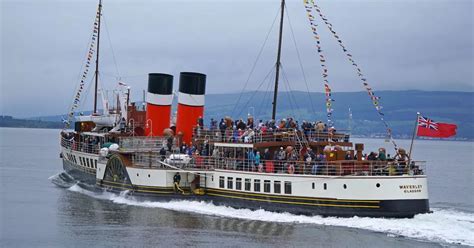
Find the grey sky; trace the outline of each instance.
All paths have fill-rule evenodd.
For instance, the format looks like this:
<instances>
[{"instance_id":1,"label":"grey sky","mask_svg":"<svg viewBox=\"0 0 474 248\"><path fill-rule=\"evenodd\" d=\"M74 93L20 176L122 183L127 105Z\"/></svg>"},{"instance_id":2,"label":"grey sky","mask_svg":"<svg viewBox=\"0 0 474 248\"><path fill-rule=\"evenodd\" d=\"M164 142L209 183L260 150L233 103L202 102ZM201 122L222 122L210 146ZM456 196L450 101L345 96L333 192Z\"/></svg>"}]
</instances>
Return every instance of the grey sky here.
<instances>
[{"instance_id":1,"label":"grey sky","mask_svg":"<svg viewBox=\"0 0 474 248\"><path fill-rule=\"evenodd\" d=\"M279 1L132 1L104 0L104 16L122 80L133 87L135 100L140 98L141 90L146 88L147 72L163 72L175 75L175 90L179 71L198 71L208 75L208 93L238 92L242 89L264 39L279 9ZM409 89L473 91L473 1L333 1L325 0L318 2L321 8L359 64L375 90L394 90ZM85 55L97 4L96 0L68 1L1 1L1 79L0 114L9 114L22 117L65 113L71 101ZM311 92L323 90L318 57L302 0L287 0L288 11ZM328 61L330 83L334 91L358 91L363 90L353 69L325 26L320 25L323 49ZM306 90L288 23L285 19L282 63L293 90ZM277 22L246 90L255 90L276 60ZM101 45L101 64L104 88L111 88L115 83L116 71L107 33L104 28ZM90 92L86 101L92 102Z\"/></svg>"}]
</instances>

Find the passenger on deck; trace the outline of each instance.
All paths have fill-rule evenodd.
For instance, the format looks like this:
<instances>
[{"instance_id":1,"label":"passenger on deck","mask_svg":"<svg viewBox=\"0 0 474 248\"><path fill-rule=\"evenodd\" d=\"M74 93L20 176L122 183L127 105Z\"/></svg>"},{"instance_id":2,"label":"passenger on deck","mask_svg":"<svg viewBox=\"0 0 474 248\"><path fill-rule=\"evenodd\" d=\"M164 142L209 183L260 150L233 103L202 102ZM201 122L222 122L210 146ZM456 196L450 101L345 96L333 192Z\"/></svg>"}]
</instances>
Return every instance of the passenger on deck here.
<instances>
[{"instance_id":1,"label":"passenger on deck","mask_svg":"<svg viewBox=\"0 0 474 248\"><path fill-rule=\"evenodd\" d=\"M253 150L249 150L247 154L247 158L248 166L251 167L252 171L254 171L255 167L255 155Z\"/></svg>"},{"instance_id":2,"label":"passenger on deck","mask_svg":"<svg viewBox=\"0 0 474 248\"><path fill-rule=\"evenodd\" d=\"M367 160L372 161L378 160L377 159L377 153L373 152L370 152L370 153L367 158Z\"/></svg>"},{"instance_id":3,"label":"passenger on deck","mask_svg":"<svg viewBox=\"0 0 474 248\"><path fill-rule=\"evenodd\" d=\"M180 183L181 177L179 173L176 173L173 178L174 186L175 193L176 192L178 192L178 188Z\"/></svg>"},{"instance_id":4,"label":"passenger on deck","mask_svg":"<svg viewBox=\"0 0 474 248\"><path fill-rule=\"evenodd\" d=\"M325 128L326 125L321 121L318 121L316 124L316 132L320 132L318 133L324 132Z\"/></svg>"},{"instance_id":5,"label":"passenger on deck","mask_svg":"<svg viewBox=\"0 0 474 248\"><path fill-rule=\"evenodd\" d=\"M351 151L347 151L345 156L345 160L353 160L353 158L351 154Z\"/></svg>"},{"instance_id":6,"label":"passenger on deck","mask_svg":"<svg viewBox=\"0 0 474 248\"><path fill-rule=\"evenodd\" d=\"M119 124L120 132L122 132L122 134L125 130L126 125L126 121L124 117L122 117Z\"/></svg>"},{"instance_id":7,"label":"passenger on deck","mask_svg":"<svg viewBox=\"0 0 474 248\"><path fill-rule=\"evenodd\" d=\"M197 120L197 123L200 130L201 128L201 131L204 127L204 118L203 120L202 116L199 116Z\"/></svg>"},{"instance_id":8,"label":"passenger on deck","mask_svg":"<svg viewBox=\"0 0 474 248\"><path fill-rule=\"evenodd\" d=\"M244 130L246 129L246 125L241 118L236 125L237 129Z\"/></svg>"},{"instance_id":9,"label":"passenger on deck","mask_svg":"<svg viewBox=\"0 0 474 248\"><path fill-rule=\"evenodd\" d=\"M193 147L187 147L185 153L186 154L190 156L192 156L195 150L195 149L194 145Z\"/></svg>"},{"instance_id":10,"label":"passenger on deck","mask_svg":"<svg viewBox=\"0 0 474 248\"><path fill-rule=\"evenodd\" d=\"M173 151L172 150L173 140L173 136L169 136L167 139L167 145L166 143L169 152Z\"/></svg>"},{"instance_id":11,"label":"passenger on deck","mask_svg":"<svg viewBox=\"0 0 474 248\"><path fill-rule=\"evenodd\" d=\"M160 152L159 150L160 156L160 160L163 161L165 160L166 156L166 151L164 147L165 146L161 147Z\"/></svg>"},{"instance_id":12,"label":"passenger on deck","mask_svg":"<svg viewBox=\"0 0 474 248\"><path fill-rule=\"evenodd\" d=\"M382 161L386 161L387 159L386 154L386 150L383 148L379 148L378 160Z\"/></svg>"},{"instance_id":13,"label":"passenger on deck","mask_svg":"<svg viewBox=\"0 0 474 248\"><path fill-rule=\"evenodd\" d=\"M225 132L227 128L226 123L223 118L222 118L219 124L219 128L221 133L221 139L222 137L221 141L224 142L225 140Z\"/></svg>"},{"instance_id":14,"label":"passenger on deck","mask_svg":"<svg viewBox=\"0 0 474 248\"><path fill-rule=\"evenodd\" d=\"M215 120L212 118L211 117L210 124L210 130L212 131L217 130L217 120Z\"/></svg>"},{"instance_id":15,"label":"passenger on deck","mask_svg":"<svg viewBox=\"0 0 474 248\"><path fill-rule=\"evenodd\" d=\"M408 157L405 150L401 148L399 148L395 157L393 158L398 161L399 165L403 165L403 166L407 165Z\"/></svg>"},{"instance_id":16,"label":"passenger on deck","mask_svg":"<svg viewBox=\"0 0 474 248\"><path fill-rule=\"evenodd\" d=\"M255 165L258 169L260 173L261 172L263 171L263 167L261 164L261 156L259 151L257 151L255 155ZM262 168L260 168L261 166Z\"/></svg>"},{"instance_id":17,"label":"passenger on deck","mask_svg":"<svg viewBox=\"0 0 474 248\"><path fill-rule=\"evenodd\" d=\"M186 154L186 152L188 148L185 142L184 141L180 148L180 153L182 154Z\"/></svg>"},{"instance_id":18,"label":"passenger on deck","mask_svg":"<svg viewBox=\"0 0 474 248\"><path fill-rule=\"evenodd\" d=\"M247 120L247 125L246 125L248 129L254 129L254 121L253 117L249 116Z\"/></svg>"},{"instance_id":19,"label":"passenger on deck","mask_svg":"<svg viewBox=\"0 0 474 248\"><path fill-rule=\"evenodd\" d=\"M261 130L264 125L263 120L259 120L258 129Z\"/></svg>"}]
</instances>

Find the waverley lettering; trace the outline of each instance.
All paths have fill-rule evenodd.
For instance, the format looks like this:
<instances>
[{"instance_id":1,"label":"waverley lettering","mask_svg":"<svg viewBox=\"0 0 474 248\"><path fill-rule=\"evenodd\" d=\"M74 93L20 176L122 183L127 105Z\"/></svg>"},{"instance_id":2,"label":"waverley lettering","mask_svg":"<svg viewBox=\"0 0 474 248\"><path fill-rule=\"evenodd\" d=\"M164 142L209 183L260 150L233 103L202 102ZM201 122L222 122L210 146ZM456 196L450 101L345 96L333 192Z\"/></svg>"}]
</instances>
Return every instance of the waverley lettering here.
<instances>
[{"instance_id":1,"label":"waverley lettering","mask_svg":"<svg viewBox=\"0 0 474 248\"><path fill-rule=\"evenodd\" d=\"M400 185L399 187L401 191L402 189L404 193L418 193L422 191L422 185Z\"/></svg>"}]
</instances>

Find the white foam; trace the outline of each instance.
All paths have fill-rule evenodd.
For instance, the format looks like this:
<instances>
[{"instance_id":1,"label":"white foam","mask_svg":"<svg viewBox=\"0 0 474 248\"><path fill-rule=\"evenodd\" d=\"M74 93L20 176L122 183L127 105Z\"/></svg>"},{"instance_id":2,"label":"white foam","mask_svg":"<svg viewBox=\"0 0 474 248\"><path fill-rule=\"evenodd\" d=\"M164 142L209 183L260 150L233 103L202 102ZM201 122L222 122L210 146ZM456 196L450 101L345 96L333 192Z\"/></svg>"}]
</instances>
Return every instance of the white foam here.
<instances>
[{"instance_id":1,"label":"white foam","mask_svg":"<svg viewBox=\"0 0 474 248\"><path fill-rule=\"evenodd\" d=\"M417 239L443 243L450 243L474 246L474 214L446 209L434 209L434 212L430 214L420 214L411 219L390 219L358 217L346 218L311 216L295 215L287 213L276 213L263 210L234 209L234 208L222 206L217 206L210 203L200 201L174 201L166 202L140 201L127 196L127 192L123 192L119 195L107 192L99 193L90 192L77 185L73 185L70 190L88 195L99 199L108 200L118 204L123 204L151 208L158 208L232 218L285 223L298 223L337 226L346 227L357 228L386 233L390 236L402 236Z\"/></svg>"}]
</instances>

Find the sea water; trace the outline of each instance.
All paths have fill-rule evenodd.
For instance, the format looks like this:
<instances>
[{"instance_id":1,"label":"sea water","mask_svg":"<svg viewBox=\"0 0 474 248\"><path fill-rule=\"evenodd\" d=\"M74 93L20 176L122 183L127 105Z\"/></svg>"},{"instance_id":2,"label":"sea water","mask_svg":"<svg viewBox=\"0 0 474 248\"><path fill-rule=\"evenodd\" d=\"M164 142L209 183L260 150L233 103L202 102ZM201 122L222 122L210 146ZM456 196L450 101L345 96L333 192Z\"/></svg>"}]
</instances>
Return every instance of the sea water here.
<instances>
[{"instance_id":1,"label":"sea water","mask_svg":"<svg viewBox=\"0 0 474 248\"><path fill-rule=\"evenodd\" d=\"M349 218L306 216L257 210L236 209L198 201L172 201L168 202L146 201L129 196L126 191L119 194L93 191L86 185L76 182L62 171L59 155L59 130L23 129L1 128L0 136L0 247L23 247L42 246L68 247L89 246L140 247L209 246L214 247L231 246L270 247L362 247L366 246L389 247L427 247L474 246L474 232L473 175L472 171L474 143L470 142L436 141L416 140L413 152L416 159L428 161L428 168L430 203L433 213L416 215L413 219ZM367 151L375 151L380 147L386 147L389 154L393 148L391 144L378 139L355 139L354 142L363 142ZM410 141L402 140L397 142L400 147L408 148Z\"/></svg>"}]
</instances>

